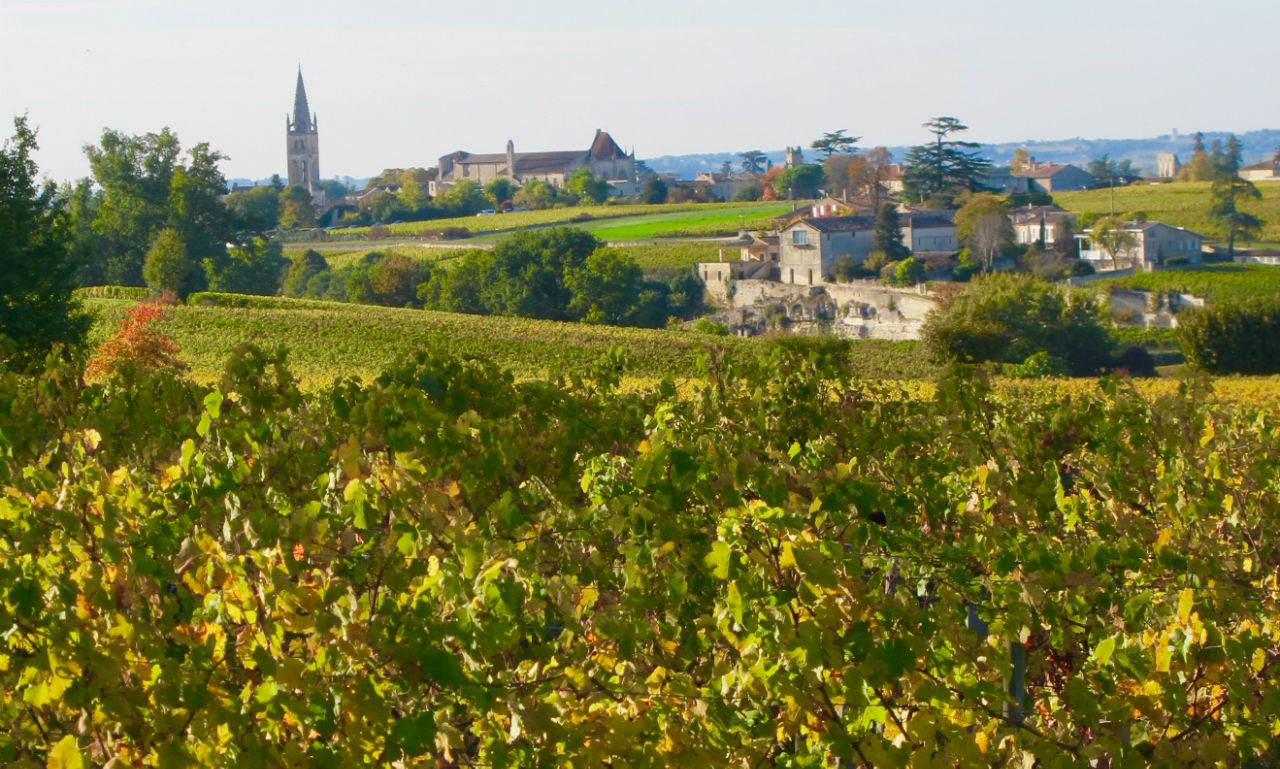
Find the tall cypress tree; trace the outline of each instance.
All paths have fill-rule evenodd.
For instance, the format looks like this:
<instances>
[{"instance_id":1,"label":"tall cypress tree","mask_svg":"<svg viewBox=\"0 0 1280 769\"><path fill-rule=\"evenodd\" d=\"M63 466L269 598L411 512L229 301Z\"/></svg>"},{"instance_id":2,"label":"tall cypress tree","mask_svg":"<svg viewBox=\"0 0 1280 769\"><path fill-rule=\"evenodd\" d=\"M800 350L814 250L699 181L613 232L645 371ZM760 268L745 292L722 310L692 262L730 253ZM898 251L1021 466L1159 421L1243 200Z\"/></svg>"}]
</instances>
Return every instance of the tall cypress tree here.
<instances>
[{"instance_id":1,"label":"tall cypress tree","mask_svg":"<svg viewBox=\"0 0 1280 769\"><path fill-rule=\"evenodd\" d=\"M55 186L49 181L40 186L36 180L37 168L32 156L37 147L35 133L28 127L25 116L14 119L15 134L0 150L0 334L12 343L14 363L22 367L37 360L57 343L76 345L83 342L91 321L72 296L75 269L70 254L71 233L64 210L64 201L58 197Z\"/></svg>"},{"instance_id":2,"label":"tall cypress tree","mask_svg":"<svg viewBox=\"0 0 1280 769\"><path fill-rule=\"evenodd\" d=\"M873 237L873 249L884 253L889 261L896 261L910 255L910 250L902 241L902 232L896 207L892 204L887 203L882 205L877 214Z\"/></svg>"}]
</instances>

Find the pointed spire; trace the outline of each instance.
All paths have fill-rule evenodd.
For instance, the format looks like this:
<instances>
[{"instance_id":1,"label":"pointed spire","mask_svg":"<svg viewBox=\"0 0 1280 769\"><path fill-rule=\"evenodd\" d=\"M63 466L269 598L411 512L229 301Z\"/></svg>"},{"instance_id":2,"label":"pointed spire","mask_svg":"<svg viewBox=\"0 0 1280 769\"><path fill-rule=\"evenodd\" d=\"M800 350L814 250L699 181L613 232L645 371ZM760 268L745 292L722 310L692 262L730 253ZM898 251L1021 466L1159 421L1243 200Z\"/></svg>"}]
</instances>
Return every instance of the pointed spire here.
<instances>
[{"instance_id":1,"label":"pointed spire","mask_svg":"<svg viewBox=\"0 0 1280 769\"><path fill-rule=\"evenodd\" d=\"M299 132L310 132L312 128L312 121L305 91L301 69L299 64L296 87L292 130Z\"/></svg>"}]
</instances>

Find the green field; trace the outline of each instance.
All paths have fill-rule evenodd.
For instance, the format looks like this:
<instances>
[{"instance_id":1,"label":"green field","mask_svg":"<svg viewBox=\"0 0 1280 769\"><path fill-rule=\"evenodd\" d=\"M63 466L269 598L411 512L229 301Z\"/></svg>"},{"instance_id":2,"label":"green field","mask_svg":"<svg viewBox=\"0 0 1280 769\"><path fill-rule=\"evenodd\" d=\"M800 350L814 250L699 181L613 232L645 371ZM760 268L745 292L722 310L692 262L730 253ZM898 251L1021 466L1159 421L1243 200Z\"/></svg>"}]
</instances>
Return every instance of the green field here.
<instances>
[{"instance_id":1,"label":"green field","mask_svg":"<svg viewBox=\"0 0 1280 769\"><path fill-rule=\"evenodd\" d=\"M242 342L289 348L292 370L305 381L318 385L346 375L369 379L411 351L428 347L448 354L485 356L522 378L544 377L557 369L576 370L591 364L612 348L619 347L634 365L631 374L640 377L693 376L699 357L711 351L733 358L755 354L762 341L673 331L626 328L502 317L480 316L372 306L263 297L236 297L249 307L175 306L163 327L176 341L196 380L216 380L232 351ZM854 348L861 375L870 378L931 378L937 371L914 342L859 341ZM132 302L120 299L86 298L85 306L99 315L92 334L94 344L107 336Z\"/></svg>"},{"instance_id":2,"label":"green field","mask_svg":"<svg viewBox=\"0 0 1280 769\"><path fill-rule=\"evenodd\" d=\"M1141 212L1148 218L1187 228L1213 238L1218 237L1219 231L1209 220L1210 182L1187 182L1152 185L1140 184L1114 188L1114 204L1117 215L1128 216ZM1255 183L1262 195L1261 200L1241 201L1240 208L1260 218L1264 223L1259 242L1280 243L1280 182ZM1058 192L1053 194L1054 201L1062 208L1076 212L1088 211L1106 215L1111 211L1112 189L1101 189L1081 192Z\"/></svg>"},{"instance_id":3,"label":"green field","mask_svg":"<svg viewBox=\"0 0 1280 769\"><path fill-rule=\"evenodd\" d=\"M1114 285L1146 291L1188 293L1205 297L1211 302L1227 299L1260 296L1272 297L1280 294L1280 267L1252 264L1208 264L1136 274L1130 276L1100 281L1093 285Z\"/></svg>"},{"instance_id":4,"label":"green field","mask_svg":"<svg viewBox=\"0 0 1280 769\"><path fill-rule=\"evenodd\" d=\"M466 216L395 224L388 227L392 235L402 237L452 227L463 227L475 234L514 230L529 227L571 223L585 215L591 219L608 219L611 224L629 226L634 223L619 221L654 216L662 217L668 222L667 229L680 230L686 226L705 227L715 225L719 231L729 226L736 233L739 216L767 220L790 209L790 203L758 202L750 203L630 204L568 207L503 213L486 216ZM370 227L352 227L334 231L337 235L366 234Z\"/></svg>"},{"instance_id":5,"label":"green field","mask_svg":"<svg viewBox=\"0 0 1280 769\"><path fill-rule=\"evenodd\" d=\"M576 225L607 241L627 241L660 237L733 235L745 227L748 231L768 228L774 219L793 210L790 202L783 203L722 205L691 211L676 211L623 218L619 220L592 221Z\"/></svg>"}]
</instances>

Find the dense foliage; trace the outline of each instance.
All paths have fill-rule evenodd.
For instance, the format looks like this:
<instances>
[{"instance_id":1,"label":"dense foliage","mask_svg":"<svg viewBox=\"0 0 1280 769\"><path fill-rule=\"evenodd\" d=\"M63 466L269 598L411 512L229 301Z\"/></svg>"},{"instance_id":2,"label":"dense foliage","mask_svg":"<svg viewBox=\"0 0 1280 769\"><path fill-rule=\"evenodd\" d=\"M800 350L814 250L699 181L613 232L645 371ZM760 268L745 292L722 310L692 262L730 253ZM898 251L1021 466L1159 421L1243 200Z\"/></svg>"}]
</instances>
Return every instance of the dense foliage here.
<instances>
[{"instance_id":1,"label":"dense foliage","mask_svg":"<svg viewBox=\"0 0 1280 769\"><path fill-rule=\"evenodd\" d=\"M73 296L75 267L71 252L71 237L64 208L52 184L39 185L33 154L37 148L35 133L27 125L25 117L15 119L15 135L0 148L0 345L10 348L1 353L20 365L43 358L55 344L81 344L90 324L91 318L80 311L78 300Z\"/></svg>"},{"instance_id":2,"label":"dense foliage","mask_svg":"<svg viewBox=\"0 0 1280 769\"><path fill-rule=\"evenodd\" d=\"M1216 303L1206 308L1180 314L1177 333L1179 345L1189 364L1208 372L1218 374L1280 374L1280 299L1274 296Z\"/></svg>"},{"instance_id":3,"label":"dense foliage","mask_svg":"<svg viewBox=\"0 0 1280 769\"><path fill-rule=\"evenodd\" d=\"M669 384L641 394L615 390L620 360L608 359L581 379L518 384L487 364L416 355L367 386L342 381L311 397L299 392L281 358L248 349L234 356L216 390L161 376L83 386L73 370L52 370L40 381L1 375L0 621L7 633L0 659L0 759L16 765L295 766L829 766L833 765L1066 766L1271 762L1280 678L1274 525L1280 481L1280 424L1273 413L1224 410L1200 390L1150 403L1115 382L1080 400L995 399L982 379L948 380L933 401L868 397L821 348L708 372L708 386L682 399Z\"/></svg>"},{"instance_id":4,"label":"dense foliage","mask_svg":"<svg viewBox=\"0 0 1280 769\"><path fill-rule=\"evenodd\" d=\"M1042 352L1066 362L1070 371L1077 375L1093 374L1105 366L1110 358L1112 342L1101 320L1098 307L1092 296L1080 291L1067 297L1062 288L1024 274L1003 273L991 275L971 282L928 315L922 329L922 340L936 358L972 362L992 361L1019 364L1035 353Z\"/></svg>"},{"instance_id":5,"label":"dense foliage","mask_svg":"<svg viewBox=\"0 0 1280 769\"><path fill-rule=\"evenodd\" d=\"M429 309L557 320L580 320L649 327L662 327L670 316L690 317L702 307L702 284L692 271L684 271L666 282L648 281L632 257L607 248L591 234L572 228L557 227L521 232L497 245L490 251L473 251L445 270L436 271L419 292L425 306Z\"/></svg>"}]
</instances>

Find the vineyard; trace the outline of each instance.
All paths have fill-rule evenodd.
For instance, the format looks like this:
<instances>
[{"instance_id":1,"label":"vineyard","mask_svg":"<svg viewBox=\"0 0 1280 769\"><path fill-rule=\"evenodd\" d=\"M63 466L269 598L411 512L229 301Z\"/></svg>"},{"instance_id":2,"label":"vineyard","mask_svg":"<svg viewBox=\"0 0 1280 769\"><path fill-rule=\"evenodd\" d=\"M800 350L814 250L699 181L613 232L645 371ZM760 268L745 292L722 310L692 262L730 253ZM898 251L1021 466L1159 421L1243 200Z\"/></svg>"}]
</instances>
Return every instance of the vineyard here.
<instances>
[{"instance_id":1,"label":"vineyard","mask_svg":"<svg viewBox=\"0 0 1280 769\"><path fill-rule=\"evenodd\" d=\"M347 379L306 395L281 357L242 347L215 386L138 373L87 386L74 366L55 367L37 379L0 374L0 623L6 630L0 657L0 760L15 766L781 767L1271 765L1280 759L1280 549L1271 537L1280 508L1280 419L1274 410L1224 405L1198 383L1152 399L1113 379L1061 398L998 397L980 375L954 373L928 397L898 398L894 387L854 383L848 361L775 347L742 362L712 358L695 393L681 397L668 381L639 392L617 388L626 362L614 354L560 382L518 382L492 364L418 353L364 385Z\"/></svg>"},{"instance_id":2,"label":"vineyard","mask_svg":"<svg viewBox=\"0 0 1280 769\"><path fill-rule=\"evenodd\" d=\"M1280 270L1275 267L1255 264L1232 264L1197 265L1146 273L1138 273L1125 277L1100 281L1096 285L1115 285L1144 291L1189 293L1205 297L1210 301L1218 301L1256 297L1273 297L1280 294Z\"/></svg>"},{"instance_id":3,"label":"vineyard","mask_svg":"<svg viewBox=\"0 0 1280 769\"><path fill-rule=\"evenodd\" d=\"M1054 192L1053 197L1057 205L1071 211L1107 214L1112 210L1112 198L1114 194L1114 209L1117 215L1128 217L1141 212L1150 220L1156 220L1183 227L1214 238L1220 230L1210 222L1208 214L1211 202L1210 182L1186 182L1153 185L1143 184L1079 192ZM1260 240L1266 243L1280 243L1280 184L1263 182L1256 185L1262 195L1261 200L1242 200L1239 205L1242 210L1259 217L1264 222Z\"/></svg>"},{"instance_id":4,"label":"vineyard","mask_svg":"<svg viewBox=\"0 0 1280 769\"><path fill-rule=\"evenodd\" d=\"M402 356L425 347L450 354L485 356L522 379L546 377L557 370L579 371L616 346L633 362L633 373L640 377L689 376L704 354L739 359L753 356L762 345L760 341L704 334L381 307L306 300L205 293L193 296L194 305L173 307L161 329L173 337L197 381L216 381L226 357L242 342L288 347L290 364L296 376L310 385L327 384L343 376L371 379ZM850 349L866 378L931 378L936 372L914 342L887 342L866 340ZM99 316L92 333L95 343L108 336L133 302L95 297L84 303Z\"/></svg>"}]
</instances>

